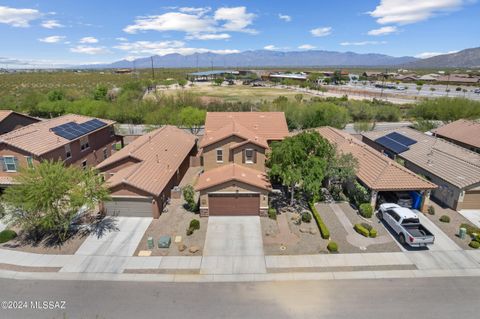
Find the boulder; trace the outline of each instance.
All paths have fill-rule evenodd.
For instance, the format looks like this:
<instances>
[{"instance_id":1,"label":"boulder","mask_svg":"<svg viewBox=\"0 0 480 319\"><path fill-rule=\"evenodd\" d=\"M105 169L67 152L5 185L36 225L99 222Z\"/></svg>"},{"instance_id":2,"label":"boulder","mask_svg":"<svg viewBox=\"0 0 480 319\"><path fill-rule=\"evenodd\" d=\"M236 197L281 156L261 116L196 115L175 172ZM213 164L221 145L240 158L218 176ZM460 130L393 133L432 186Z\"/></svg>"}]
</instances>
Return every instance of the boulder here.
<instances>
[{"instance_id":1,"label":"boulder","mask_svg":"<svg viewBox=\"0 0 480 319\"><path fill-rule=\"evenodd\" d=\"M201 249L197 246L192 246L189 248L189 252L191 253L195 253L199 251Z\"/></svg>"},{"instance_id":2,"label":"boulder","mask_svg":"<svg viewBox=\"0 0 480 319\"><path fill-rule=\"evenodd\" d=\"M184 244L179 244L178 247L178 251L182 252L186 250L187 246Z\"/></svg>"},{"instance_id":3,"label":"boulder","mask_svg":"<svg viewBox=\"0 0 480 319\"><path fill-rule=\"evenodd\" d=\"M310 228L309 233L313 235L317 234L319 232L314 228Z\"/></svg>"},{"instance_id":4,"label":"boulder","mask_svg":"<svg viewBox=\"0 0 480 319\"><path fill-rule=\"evenodd\" d=\"M299 231L302 233L308 233L311 231L309 229L305 228L299 228Z\"/></svg>"}]
</instances>

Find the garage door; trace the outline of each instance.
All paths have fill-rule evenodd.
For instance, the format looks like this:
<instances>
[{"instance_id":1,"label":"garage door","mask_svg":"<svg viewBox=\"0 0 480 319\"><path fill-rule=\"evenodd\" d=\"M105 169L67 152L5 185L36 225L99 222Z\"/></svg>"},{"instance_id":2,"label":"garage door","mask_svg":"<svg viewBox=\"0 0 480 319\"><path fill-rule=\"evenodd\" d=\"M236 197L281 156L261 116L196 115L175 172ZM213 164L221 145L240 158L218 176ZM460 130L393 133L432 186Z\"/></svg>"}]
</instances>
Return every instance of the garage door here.
<instances>
[{"instance_id":1,"label":"garage door","mask_svg":"<svg viewBox=\"0 0 480 319\"><path fill-rule=\"evenodd\" d=\"M105 202L104 206L108 215L131 217L152 217L152 198L112 198L112 201Z\"/></svg>"},{"instance_id":2,"label":"garage door","mask_svg":"<svg viewBox=\"0 0 480 319\"><path fill-rule=\"evenodd\" d=\"M228 215L259 215L260 198L258 194L209 194L209 216Z\"/></svg>"},{"instance_id":3,"label":"garage door","mask_svg":"<svg viewBox=\"0 0 480 319\"><path fill-rule=\"evenodd\" d=\"M462 209L480 209L480 190L475 190L477 191L469 191L465 192L465 194L463 202L461 206Z\"/></svg>"}]
</instances>

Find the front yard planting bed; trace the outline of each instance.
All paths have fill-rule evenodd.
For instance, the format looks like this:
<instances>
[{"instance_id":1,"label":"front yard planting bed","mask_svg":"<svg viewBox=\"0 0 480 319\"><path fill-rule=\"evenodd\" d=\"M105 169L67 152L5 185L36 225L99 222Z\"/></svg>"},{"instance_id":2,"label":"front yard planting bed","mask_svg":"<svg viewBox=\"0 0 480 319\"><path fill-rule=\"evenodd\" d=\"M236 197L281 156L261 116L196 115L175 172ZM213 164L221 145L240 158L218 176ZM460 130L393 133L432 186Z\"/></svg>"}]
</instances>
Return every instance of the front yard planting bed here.
<instances>
[{"instance_id":1,"label":"front yard planting bed","mask_svg":"<svg viewBox=\"0 0 480 319\"><path fill-rule=\"evenodd\" d=\"M134 254L136 256L142 250L151 250L151 256L198 256L202 255L206 234L208 222L208 218L200 218L198 214L186 211L182 206L183 201L179 199L173 199L171 204L168 208L168 212L161 215L159 219L154 219L147 229ZM171 243L169 248L158 248L158 241L160 237L166 235L171 237ZM192 220L199 220L199 229L196 225L191 234L187 236L187 230L190 229L190 224ZM153 250L147 247L147 238L152 236L154 243ZM182 236L182 243L175 243L175 236ZM189 249L195 246L199 250L192 254ZM181 252L178 247L185 244L185 249Z\"/></svg>"},{"instance_id":2,"label":"front yard planting bed","mask_svg":"<svg viewBox=\"0 0 480 319\"><path fill-rule=\"evenodd\" d=\"M435 215L423 214L428 218L459 246L464 249L475 249L469 246L471 239L468 234L465 239L461 239L458 235L460 226L462 224L466 224L475 227L471 222L456 211L452 209L448 208L443 208L439 205L433 202L430 204L434 207ZM440 221L441 216L448 216L450 221L448 223Z\"/></svg>"}]
</instances>

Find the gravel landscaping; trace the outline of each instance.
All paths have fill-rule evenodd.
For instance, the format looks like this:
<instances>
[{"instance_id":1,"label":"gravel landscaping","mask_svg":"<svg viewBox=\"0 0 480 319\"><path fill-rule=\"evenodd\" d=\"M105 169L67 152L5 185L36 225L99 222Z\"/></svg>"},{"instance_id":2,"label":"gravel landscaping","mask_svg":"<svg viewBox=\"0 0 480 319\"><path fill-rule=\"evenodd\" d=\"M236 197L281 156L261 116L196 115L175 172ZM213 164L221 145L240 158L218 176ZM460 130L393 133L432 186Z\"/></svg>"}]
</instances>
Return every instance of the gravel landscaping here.
<instances>
[{"instance_id":1,"label":"gravel landscaping","mask_svg":"<svg viewBox=\"0 0 480 319\"><path fill-rule=\"evenodd\" d=\"M429 219L447 235L459 246L464 249L473 249L468 246L471 240L468 234L465 239L461 239L458 235L459 229L461 224L464 223L474 226L471 222L456 211L452 209L448 208L444 208L437 204L431 201L431 205L435 208L435 215L431 215L427 213L423 214ZM445 223L439 220L442 215L450 216L450 223Z\"/></svg>"},{"instance_id":2,"label":"gravel landscaping","mask_svg":"<svg viewBox=\"0 0 480 319\"><path fill-rule=\"evenodd\" d=\"M146 231L136 250L134 255L137 255L142 250L151 250L151 256L198 256L202 255L206 234L208 222L208 218L200 218L198 214L186 211L182 206L184 202L182 199L173 199L168 208L168 212L162 214L159 219L154 219ZM186 232L192 219L196 219L200 221L200 229L194 231L193 235L187 236ZM171 244L169 248L158 248L158 241L160 237L167 235L171 237ZM148 249L147 244L148 237L153 237L154 241L154 249ZM182 236L181 243L175 243L175 236ZM194 253L190 252L190 248L195 248L198 250ZM185 249L182 251L178 250L183 244Z\"/></svg>"}]
</instances>

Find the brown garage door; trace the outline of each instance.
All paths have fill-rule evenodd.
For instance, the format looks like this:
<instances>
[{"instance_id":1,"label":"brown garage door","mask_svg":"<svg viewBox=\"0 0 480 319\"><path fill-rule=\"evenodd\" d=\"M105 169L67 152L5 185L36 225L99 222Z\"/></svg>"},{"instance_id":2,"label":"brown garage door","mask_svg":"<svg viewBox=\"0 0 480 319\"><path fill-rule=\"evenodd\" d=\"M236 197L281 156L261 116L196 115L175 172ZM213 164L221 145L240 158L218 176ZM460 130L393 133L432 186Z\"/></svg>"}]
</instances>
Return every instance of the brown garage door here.
<instances>
[{"instance_id":1,"label":"brown garage door","mask_svg":"<svg viewBox=\"0 0 480 319\"><path fill-rule=\"evenodd\" d=\"M462 209L480 209L480 190L475 190L477 191L466 191L463 202L461 206Z\"/></svg>"},{"instance_id":2,"label":"brown garage door","mask_svg":"<svg viewBox=\"0 0 480 319\"><path fill-rule=\"evenodd\" d=\"M209 194L209 216L230 215L258 215L259 213L260 199L259 194Z\"/></svg>"}]
</instances>

